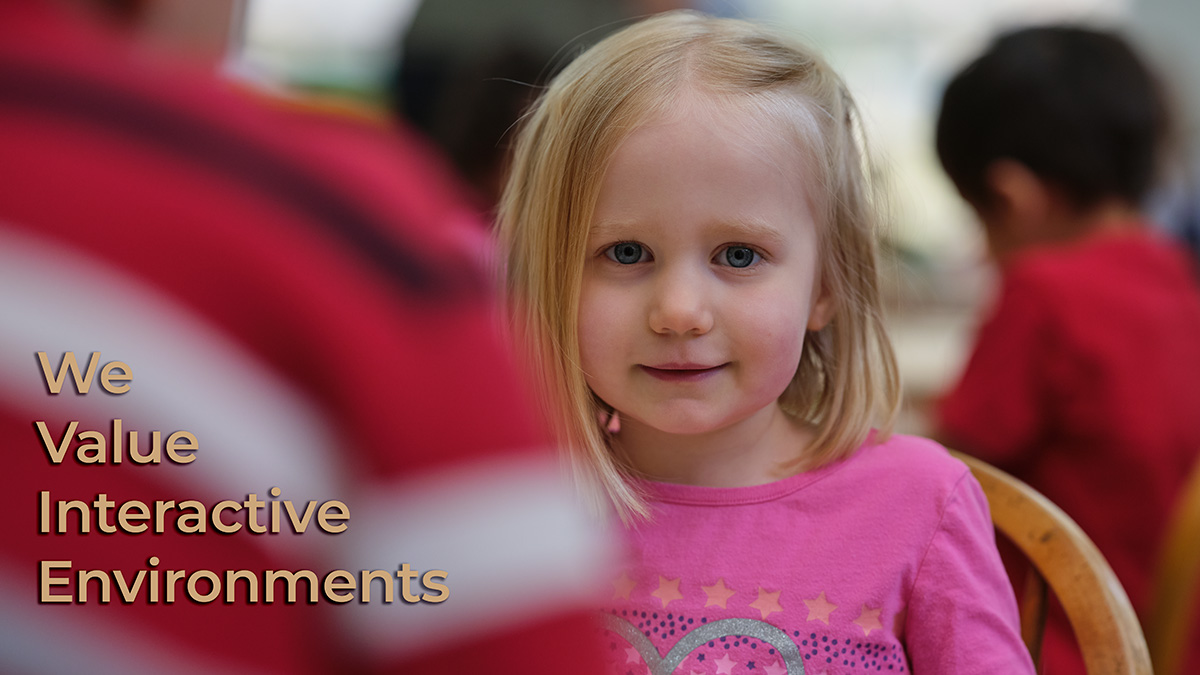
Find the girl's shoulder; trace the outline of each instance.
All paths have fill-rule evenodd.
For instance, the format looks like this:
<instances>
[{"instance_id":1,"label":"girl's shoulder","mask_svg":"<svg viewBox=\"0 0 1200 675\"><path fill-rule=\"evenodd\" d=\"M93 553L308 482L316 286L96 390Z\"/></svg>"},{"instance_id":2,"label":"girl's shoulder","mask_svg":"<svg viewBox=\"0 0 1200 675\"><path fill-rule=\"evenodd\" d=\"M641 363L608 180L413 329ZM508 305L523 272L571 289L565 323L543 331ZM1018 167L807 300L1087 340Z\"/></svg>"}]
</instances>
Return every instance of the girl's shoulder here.
<instances>
[{"instance_id":1,"label":"girl's shoulder","mask_svg":"<svg viewBox=\"0 0 1200 675\"><path fill-rule=\"evenodd\" d=\"M925 437L894 433L882 439L874 430L855 453L854 457L869 457L871 462L886 462L908 464L935 469L966 468L965 464L951 455L948 449L936 441Z\"/></svg>"},{"instance_id":2,"label":"girl's shoulder","mask_svg":"<svg viewBox=\"0 0 1200 675\"><path fill-rule=\"evenodd\" d=\"M846 462L846 468L850 470L852 480L872 483L887 491L889 486L898 491L925 493L931 492L946 493L954 492L962 481L970 475L970 471L964 463L951 455L945 447L933 440L921 437L894 433L881 441L873 434Z\"/></svg>"},{"instance_id":3,"label":"girl's shoulder","mask_svg":"<svg viewBox=\"0 0 1200 675\"><path fill-rule=\"evenodd\" d=\"M924 438L897 434L883 439L871 438L839 466L835 466L807 499L824 504L838 504L839 517L861 524L874 532L888 532L898 547L908 545L920 551L936 536L943 524L967 518L982 524L986 519L986 498L967 466L937 442Z\"/></svg>"}]
</instances>

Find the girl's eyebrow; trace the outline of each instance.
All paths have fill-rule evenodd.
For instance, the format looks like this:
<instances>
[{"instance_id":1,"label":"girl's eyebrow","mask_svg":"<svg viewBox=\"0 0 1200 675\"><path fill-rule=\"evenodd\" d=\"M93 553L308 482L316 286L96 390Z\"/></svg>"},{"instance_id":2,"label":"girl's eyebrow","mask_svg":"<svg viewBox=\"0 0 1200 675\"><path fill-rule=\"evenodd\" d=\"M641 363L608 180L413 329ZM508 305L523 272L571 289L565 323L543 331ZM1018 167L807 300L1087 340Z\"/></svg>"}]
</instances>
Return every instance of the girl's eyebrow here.
<instances>
[{"instance_id":1,"label":"girl's eyebrow","mask_svg":"<svg viewBox=\"0 0 1200 675\"><path fill-rule=\"evenodd\" d=\"M635 238L640 228L634 223L625 221L600 221L592 225L588 232L588 240L617 240Z\"/></svg>"},{"instance_id":2,"label":"girl's eyebrow","mask_svg":"<svg viewBox=\"0 0 1200 675\"><path fill-rule=\"evenodd\" d=\"M760 242L770 244L778 244L783 242L784 235L779 228L759 219L731 219L712 223L706 230L727 238L736 240L741 239L750 242Z\"/></svg>"},{"instance_id":3,"label":"girl's eyebrow","mask_svg":"<svg viewBox=\"0 0 1200 675\"><path fill-rule=\"evenodd\" d=\"M742 240L772 244L782 243L784 236L779 228L759 219L749 218L734 218L726 220L715 221L705 226L705 232L711 235L734 240ZM626 221L600 221L591 227L588 234L589 240L616 240L632 238L636 239L641 228L635 223Z\"/></svg>"}]
</instances>

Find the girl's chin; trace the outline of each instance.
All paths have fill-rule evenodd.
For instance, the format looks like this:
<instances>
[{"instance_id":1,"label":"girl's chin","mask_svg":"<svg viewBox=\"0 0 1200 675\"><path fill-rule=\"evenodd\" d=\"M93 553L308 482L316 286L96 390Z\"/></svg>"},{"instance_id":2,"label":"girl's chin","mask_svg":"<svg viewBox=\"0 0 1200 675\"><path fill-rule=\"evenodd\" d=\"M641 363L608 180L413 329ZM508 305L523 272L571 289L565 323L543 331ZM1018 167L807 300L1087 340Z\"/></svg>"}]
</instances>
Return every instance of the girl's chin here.
<instances>
[{"instance_id":1,"label":"girl's chin","mask_svg":"<svg viewBox=\"0 0 1200 675\"><path fill-rule=\"evenodd\" d=\"M735 424L740 420L719 420L713 415L688 415L684 416L658 417L637 419L622 416L621 420L622 428L627 428L631 425L646 433L676 436L697 436L719 431Z\"/></svg>"},{"instance_id":2,"label":"girl's chin","mask_svg":"<svg viewBox=\"0 0 1200 675\"><path fill-rule=\"evenodd\" d=\"M658 410L644 415L632 415L623 412L619 414L621 429L630 429L635 433L693 437L725 431L752 420L758 420L750 425L756 428L777 413L782 414L777 402L773 400L765 406L748 411L724 409L700 406L688 406L681 410L677 409Z\"/></svg>"}]
</instances>

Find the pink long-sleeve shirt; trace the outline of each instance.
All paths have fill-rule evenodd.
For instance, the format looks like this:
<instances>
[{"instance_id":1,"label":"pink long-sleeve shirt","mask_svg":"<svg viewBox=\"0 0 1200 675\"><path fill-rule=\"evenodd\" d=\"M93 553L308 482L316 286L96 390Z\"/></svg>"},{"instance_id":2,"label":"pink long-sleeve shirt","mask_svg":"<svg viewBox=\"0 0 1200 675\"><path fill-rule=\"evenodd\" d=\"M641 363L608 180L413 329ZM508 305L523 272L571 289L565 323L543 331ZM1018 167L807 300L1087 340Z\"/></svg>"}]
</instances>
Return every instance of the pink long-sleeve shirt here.
<instances>
[{"instance_id":1,"label":"pink long-sleeve shirt","mask_svg":"<svg viewBox=\"0 0 1200 675\"><path fill-rule=\"evenodd\" d=\"M847 459L766 485L728 489L647 482L654 518L628 531L631 557L614 581L606 613L607 646L614 672L640 674L815 675L852 673L993 674L1033 673L1030 657L1020 638L1015 598L999 559L986 499L966 467L932 441L898 435L881 444L869 442Z\"/></svg>"}]
</instances>

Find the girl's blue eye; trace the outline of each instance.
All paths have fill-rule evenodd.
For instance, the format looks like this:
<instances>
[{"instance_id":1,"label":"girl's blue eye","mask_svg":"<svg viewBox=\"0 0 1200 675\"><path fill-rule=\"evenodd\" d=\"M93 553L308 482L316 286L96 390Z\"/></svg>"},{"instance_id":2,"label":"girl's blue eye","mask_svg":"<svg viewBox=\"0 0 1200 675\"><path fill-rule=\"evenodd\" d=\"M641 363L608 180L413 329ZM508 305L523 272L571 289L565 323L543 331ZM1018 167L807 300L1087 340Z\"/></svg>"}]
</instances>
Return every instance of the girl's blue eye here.
<instances>
[{"instance_id":1,"label":"girl's blue eye","mask_svg":"<svg viewBox=\"0 0 1200 675\"><path fill-rule=\"evenodd\" d=\"M611 260L624 265L630 265L641 261L644 256L644 249L640 244L633 242L622 242L612 246L606 250L606 254Z\"/></svg>"},{"instance_id":2,"label":"girl's blue eye","mask_svg":"<svg viewBox=\"0 0 1200 675\"><path fill-rule=\"evenodd\" d=\"M736 268L745 268L755 263L760 259L760 255L752 249L744 246L730 246L724 250L723 255L725 261L730 266Z\"/></svg>"}]
</instances>

